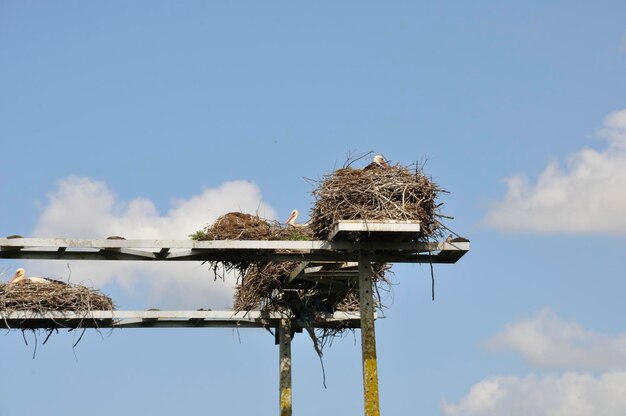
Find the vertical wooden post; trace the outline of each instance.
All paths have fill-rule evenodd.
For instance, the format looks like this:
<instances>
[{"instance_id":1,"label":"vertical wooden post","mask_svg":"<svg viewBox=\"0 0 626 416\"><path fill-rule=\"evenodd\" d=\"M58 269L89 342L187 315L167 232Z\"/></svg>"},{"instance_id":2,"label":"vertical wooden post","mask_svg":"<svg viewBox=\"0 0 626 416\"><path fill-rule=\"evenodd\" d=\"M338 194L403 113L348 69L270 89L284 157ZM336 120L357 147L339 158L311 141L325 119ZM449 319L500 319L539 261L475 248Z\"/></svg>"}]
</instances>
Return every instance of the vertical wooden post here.
<instances>
[{"instance_id":1,"label":"vertical wooden post","mask_svg":"<svg viewBox=\"0 0 626 416\"><path fill-rule=\"evenodd\" d=\"M371 254L366 252L361 251L359 254L359 287L360 309L362 353L365 416L380 416L377 367L376 348L374 324L374 313L375 309L372 278L373 272L372 267Z\"/></svg>"},{"instance_id":2,"label":"vertical wooden post","mask_svg":"<svg viewBox=\"0 0 626 416\"><path fill-rule=\"evenodd\" d=\"M292 338L291 327L291 319L281 319L278 330L279 334L279 366L280 378L279 385L280 395L279 399L280 403L280 416L292 416L292 405L291 352L291 342Z\"/></svg>"}]
</instances>

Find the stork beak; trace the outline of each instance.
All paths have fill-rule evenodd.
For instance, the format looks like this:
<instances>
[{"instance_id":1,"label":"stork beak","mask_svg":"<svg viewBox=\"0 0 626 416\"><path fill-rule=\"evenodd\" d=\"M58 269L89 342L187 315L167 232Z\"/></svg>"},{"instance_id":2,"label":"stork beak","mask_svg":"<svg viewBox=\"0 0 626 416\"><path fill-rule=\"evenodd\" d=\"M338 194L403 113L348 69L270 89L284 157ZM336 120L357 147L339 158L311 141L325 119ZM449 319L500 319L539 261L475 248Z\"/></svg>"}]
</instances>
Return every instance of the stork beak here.
<instances>
[{"instance_id":1,"label":"stork beak","mask_svg":"<svg viewBox=\"0 0 626 416\"><path fill-rule=\"evenodd\" d=\"M384 162L383 160L382 165L384 168L389 168L389 166L387 162L385 160Z\"/></svg>"},{"instance_id":2,"label":"stork beak","mask_svg":"<svg viewBox=\"0 0 626 416\"><path fill-rule=\"evenodd\" d=\"M8 283L11 284L9 283L13 283L13 282L17 277L17 272Z\"/></svg>"},{"instance_id":3,"label":"stork beak","mask_svg":"<svg viewBox=\"0 0 626 416\"><path fill-rule=\"evenodd\" d=\"M286 224L290 224L289 223L293 218L295 214L291 214L287 220L286 219Z\"/></svg>"}]
</instances>

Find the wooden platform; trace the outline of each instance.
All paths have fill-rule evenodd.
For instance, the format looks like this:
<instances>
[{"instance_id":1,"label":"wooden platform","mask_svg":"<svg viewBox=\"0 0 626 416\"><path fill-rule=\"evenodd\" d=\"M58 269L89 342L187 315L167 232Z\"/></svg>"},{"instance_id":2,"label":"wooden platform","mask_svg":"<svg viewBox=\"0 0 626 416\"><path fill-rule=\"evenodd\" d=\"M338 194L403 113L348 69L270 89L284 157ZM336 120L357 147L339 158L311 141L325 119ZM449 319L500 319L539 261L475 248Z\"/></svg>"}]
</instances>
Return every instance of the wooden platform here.
<instances>
[{"instance_id":1,"label":"wooden platform","mask_svg":"<svg viewBox=\"0 0 626 416\"><path fill-rule=\"evenodd\" d=\"M319 261L354 262L358 260L358 251L370 251L378 261L392 263L454 263L469 250L469 241L435 242L430 243L407 241L380 241L385 240L410 238L414 231L375 231L377 238L354 241L258 241L225 240L205 241L181 240L128 240L48 238L0 238L0 258L11 259L82 260L169 261L235 261L239 260L260 261ZM339 230L334 237L339 238L349 231ZM359 231L364 234L372 231Z\"/></svg>"},{"instance_id":2,"label":"wooden platform","mask_svg":"<svg viewBox=\"0 0 626 416\"><path fill-rule=\"evenodd\" d=\"M223 240L210 241L176 240L77 239L59 238L0 238L0 258L11 259L84 260L185 261L238 261L263 262L294 261L300 263L288 280L285 290L291 290L312 287L337 295L357 284L359 277L359 254L366 253L372 264L401 263L455 263L469 251L470 241L461 238L437 242L423 242L420 222L402 221L341 221L335 225L328 241L257 241ZM0 328L123 327L274 327L282 317L256 311L236 314L230 311L117 311L113 312L92 312L88 314L56 313L39 314L19 312L9 314L0 312ZM315 327L333 327L339 325L356 328L360 325L359 314L334 313L321 316Z\"/></svg>"}]
</instances>

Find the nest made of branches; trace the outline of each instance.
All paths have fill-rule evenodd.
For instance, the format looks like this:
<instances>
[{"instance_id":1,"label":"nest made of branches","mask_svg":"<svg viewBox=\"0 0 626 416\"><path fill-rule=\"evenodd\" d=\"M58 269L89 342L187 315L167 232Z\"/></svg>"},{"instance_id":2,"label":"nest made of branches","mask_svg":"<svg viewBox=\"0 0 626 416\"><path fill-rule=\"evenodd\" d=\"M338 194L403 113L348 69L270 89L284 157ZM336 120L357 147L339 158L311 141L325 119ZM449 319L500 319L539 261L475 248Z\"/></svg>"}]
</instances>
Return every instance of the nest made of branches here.
<instances>
[{"instance_id":1,"label":"nest made of branches","mask_svg":"<svg viewBox=\"0 0 626 416\"><path fill-rule=\"evenodd\" d=\"M420 221L424 238L441 236L441 229L439 208L442 204L437 204L437 198L444 190L424 174L423 170L418 166L406 167L397 165L386 168L358 169L346 167L324 176L321 181L316 181L317 187L313 192L315 203L311 213L309 226L316 239L326 239L336 223L341 220L413 220Z\"/></svg>"},{"instance_id":2,"label":"nest made of branches","mask_svg":"<svg viewBox=\"0 0 626 416\"><path fill-rule=\"evenodd\" d=\"M85 312L96 311L107 311L115 309L112 299L96 290L80 285L61 283L41 283L25 280L16 283L6 284L0 284L0 311L6 312L23 311L44 312L67 311Z\"/></svg>"},{"instance_id":3,"label":"nest made of branches","mask_svg":"<svg viewBox=\"0 0 626 416\"><path fill-rule=\"evenodd\" d=\"M230 212L220 217L212 224L192 235L192 239L200 241L215 240L259 240L266 241L289 240L293 241L308 240L312 239L312 233L308 227L299 225L295 226L282 225L276 221L269 221L254 215L237 212ZM242 278L246 273L253 264L256 270L268 263L255 263L245 259L233 258L227 261L210 262L215 272L218 273L219 265L223 266L225 272L235 270Z\"/></svg>"},{"instance_id":4,"label":"nest made of branches","mask_svg":"<svg viewBox=\"0 0 626 416\"><path fill-rule=\"evenodd\" d=\"M265 262L252 264L241 278L241 283L237 285L234 297L234 311L265 310L277 310L281 309L282 289L287 282L293 270L300 264L296 262Z\"/></svg>"},{"instance_id":5,"label":"nest made of branches","mask_svg":"<svg viewBox=\"0 0 626 416\"><path fill-rule=\"evenodd\" d=\"M200 241L209 240L281 240L285 230L276 223L272 223L257 216L238 212L231 212L219 217L215 222L196 234L193 238Z\"/></svg>"},{"instance_id":6,"label":"nest made of branches","mask_svg":"<svg viewBox=\"0 0 626 416\"><path fill-rule=\"evenodd\" d=\"M251 266L236 289L235 295L234 308L236 312L254 310L291 312L296 320L307 332L312 340L314 348L321 360L322 349L336 337L340 337L350 328L340 324L332 328L321 328L315 329L315 324L323 313L333 313L337 311L348 312L355 312L360 310L360 305L358 281L354 281L343 290L332 290L327 286L318 284L306 289L283 289L291 274L299 264L298 262L268 262ZM387 265L378 265L372 277L374 285L374 297L375 305L378 309L382 309L381 291L389 291L390 283L386 276L386 272L391 268Z\"/></svg>"},{"instance_id":7,"label":"nest made of branches","mask_svg":"<svg viewBox=\"0 0 626 416\"><path fill-rule=\"evenodd\" d=\"M235 292L234 307L236 311L262 310L266 311L273 310L291 311L298 318L306 320L311 319L319 313L332 313L336 311L355 312L359 310L359 302L358 281L354 282L343 290L331 290L326 286L318 285L305 289L283 291L291 274L300 263L294 262L268 262L251 266L243 277ZM380 291L389 291L390 283L386 275L390 270L390 265L380 265L376 269L372 278L375 287L376 303L379 308L384 307L380 298Z\"/></svg>"}]
</instances>

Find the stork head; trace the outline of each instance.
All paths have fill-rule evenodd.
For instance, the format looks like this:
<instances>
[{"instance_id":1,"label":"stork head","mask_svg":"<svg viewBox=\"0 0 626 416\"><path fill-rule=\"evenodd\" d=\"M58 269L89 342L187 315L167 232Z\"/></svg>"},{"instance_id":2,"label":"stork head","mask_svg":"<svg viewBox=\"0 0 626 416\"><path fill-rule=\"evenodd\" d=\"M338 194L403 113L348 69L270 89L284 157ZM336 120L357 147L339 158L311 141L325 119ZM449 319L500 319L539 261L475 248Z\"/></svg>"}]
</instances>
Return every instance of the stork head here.
<instances>
[{"instance_id":1,"label":"stork head","mask_svg":"<svg viewBox=\"0 0 626 416\"><path fill-rule=\"evenodd\" d=\"M295 225L296 219L298 218L299 214L298 210L297 209L293 209L289 217L286 222L287 225Z\"/></svg>"},{"instance_id":2,"label":"stork head","mask_svg":"<svg viewBox=\"0 0 626 416\"><path fill-rule=\"evenodd\" d=\"M22 268L18 268L15 273L13 277L9 282L10 283L15 283L20 281L24 279L25 275L25 270Z\"/></svg>"},{"instance_id":3,"label":"stork head","mask_svg":"<svg viewBox=\"0 0 626 416\"><path fill-rule=\"evenodd\" d=\"M382 155L379 154L375 156L374 155L373 162L380 166L384 168L388 168L389 167L387 163Z\"/></svg>"}]
</instances>

